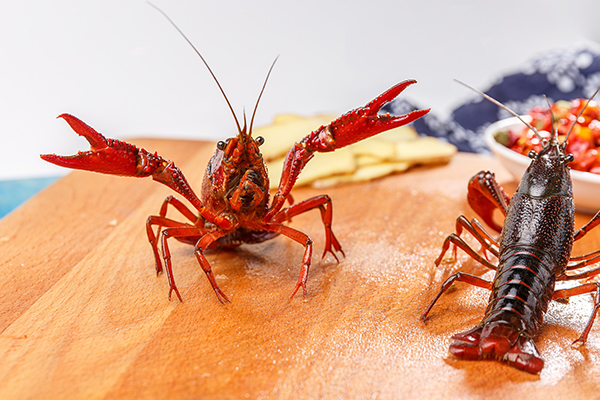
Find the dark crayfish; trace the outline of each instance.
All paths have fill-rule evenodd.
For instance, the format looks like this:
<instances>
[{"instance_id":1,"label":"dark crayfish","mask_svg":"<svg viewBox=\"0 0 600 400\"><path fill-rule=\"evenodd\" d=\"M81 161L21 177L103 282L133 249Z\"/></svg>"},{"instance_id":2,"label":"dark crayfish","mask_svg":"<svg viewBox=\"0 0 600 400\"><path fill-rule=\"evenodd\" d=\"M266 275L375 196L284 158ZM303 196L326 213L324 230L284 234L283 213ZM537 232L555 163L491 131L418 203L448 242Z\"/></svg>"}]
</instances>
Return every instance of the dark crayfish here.
<instances>
[{"instance_id":1,"label":"dark crayfish","mask_svg":"<svg viewBox=\"0 0 600 400\"><path fill-rule=\"evenodd\" d=\"M453 335L450 352L460 358L473 360L490 358L499 360L530 373L539 373L544 365L533 340L543 320L549 301L563 299L586 293L595 293L593 312L582 334L575 342L585 343L600 305L600 284L591 282L567 289L555 290L555 282L583 279L600 274L600 266L585 271L580 269L597 261L600 251L581 256L571 257L573 242L580 239L591 229L600 224L600 211L581 229L574 230L574 206L569 164L574 156L564 153L569 134L560 143L555 129L549 140L545 140L532 126L523 121L543 142L543 148L538 154L532 151L529 155L532 161L522 178L515 194L510 198L498 184L492 171L481 171L469 181L468 202L490 227L502 232L499 241L494 240L475 219L469 221L462 215L456 221L456 232L445 239L440 257L434 262L438 266L452 243L455 259L458 246L483 265L497 271L492 283L474 275L458 272L447 279L422 316L424 320L440 296L457 280L491 290L490 300L483 321L471 330ZM495 265L479 254L460 238L463 229L470 232L482 246L484 252L489 251L498 258L499 264ZM492 213L496 207L505 215L503 228L492 220ZM503 105L486 95L480 93L489 100L506 109Z\"/></svg>"},{"instance_id":2,"label":"dark crayfish","mask_svg":"<svg viewBox=\"0 0 600 400\"><path fill-rule=\"evenodd\" d=\"M330 152L393 128L407 124L426 114L430 110L420 110L399 116L378 113L382 106L393 99L415 81L410 80L397 84L364 106L348 112L326 126L321 127L309 134L290 149L285 159L281 181L270 203L269 180L259 147L264 142L262 137L252 138L252 127L255 113L266 84L266 79L259 96L249 126L241 126L221 86L203 58L181 31L175 26L201 58L218 85L234 117L238 132L237 136L217 143L217 148L206 169L200 197L195 194L182 173L173 162L131 144L113 139L108 139L75 117L67 114L60 115L76 132L87 139L92 149L73 156L41 155L43 159L60 166L118 175L152 178L166 185L187 199L196 211L191 210L179 200L171 196L165 200L158 215L149 217L146 224L147 235L153 251L157 273L162 271L161 255L158 248L159 237L170 287L169 299L173 291L182 300L173 277L171 259L167 239L171 237L194 246L196 256L220 302L229 301L216 282L209 263L203 253L210 247L232 247L247 243L258 243L283 234L305 247L300 275L292 296L301 288L306 294L306 285L312 254L312 240L305 234L284 224L296 215L315 209L320 211L325 230L326 243L323 257L329 252L337 259L335 252L343 253L341 246L332 231L332 203L329 196L321 195L295 203L290 193L300 173L315 152ZM189 222L179 222L166 216L169 204L179 211ZM287 200L289 207L283 207Z\"/></svg>"}]
</instances>

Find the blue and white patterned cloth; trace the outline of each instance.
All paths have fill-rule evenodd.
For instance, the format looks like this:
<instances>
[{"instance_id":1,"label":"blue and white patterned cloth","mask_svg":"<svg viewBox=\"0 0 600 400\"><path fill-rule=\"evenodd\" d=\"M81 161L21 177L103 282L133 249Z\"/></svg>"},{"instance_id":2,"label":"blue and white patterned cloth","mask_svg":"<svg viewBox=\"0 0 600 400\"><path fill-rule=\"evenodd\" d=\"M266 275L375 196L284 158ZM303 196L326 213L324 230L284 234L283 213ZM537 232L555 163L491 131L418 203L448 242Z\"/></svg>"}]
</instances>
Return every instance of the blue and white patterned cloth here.
<instances>
[{"instance_id":1,"label":"blue and white patterned cloth","mask_svg":"<svg viewBox=\"0 0 600 400\"><path fill-rule=\"evenodd\" d=\"M533 106L543 106L547 105L544 95L552 102L577 98L588 98L600 85L600 49L589 45L581 45L566 49L558 50L537 58L520 68L519 72L504 77L484 92L520 114L526 114ZM439 137L457 146L460 151L482 153L490 153L483 139L483 134L487 126L501 119L510 117L509 113L488 101L474 95L474 100L457 107L446 121L436 117L434 111L414 122L414 127L422 135ZM382 112L401 114L419 108L404 100L398 99L384 106Z\"/></svg>"}]
</instances>

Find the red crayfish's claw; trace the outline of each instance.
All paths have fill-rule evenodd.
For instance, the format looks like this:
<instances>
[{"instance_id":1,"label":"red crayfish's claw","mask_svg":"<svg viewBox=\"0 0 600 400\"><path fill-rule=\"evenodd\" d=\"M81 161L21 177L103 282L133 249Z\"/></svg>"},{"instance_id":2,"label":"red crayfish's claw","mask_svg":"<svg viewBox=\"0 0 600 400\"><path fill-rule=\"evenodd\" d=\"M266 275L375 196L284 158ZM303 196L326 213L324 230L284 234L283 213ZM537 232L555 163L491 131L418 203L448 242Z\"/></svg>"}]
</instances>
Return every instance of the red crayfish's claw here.
<instances>
[{"instance_id":1,"label":"red crayfish's claw","mask_svg":"<svg viewBox=\"0 0 600 400\"><path fill-rule=\"evenodd\" d=\"M205 218L222 228L226 229L231 226L231 221L216 215L204 207L201 201L192 190L183 174L173 162L166 160L158 155L139 148L129 143L114 139L106 138L79 119L69 114L63 114L58 117L63 118L72 128L76 133L84 137L90 143L91 149L72 156L61 156L50 154L41 155L41 158L59 166L116 175L136 177L146 177L151 176L155 180L164 184L182 195L195 206Z\"/></svg>"},{"instance_id":2,"label":"red crayfish's claw","mask_svg":"<svg viewBox=\"0 0 600 400\"><path fill-rule=\"evenodd\" d=\"M493 220L493 212L497 207L504 214L506 214L510 198L503 189L496 181L494 173L489 171L481 171L470 179L468 186L468 193L467 198L470 206L483 220L490 227L499 232L502 230L502 226L497 223Z\"/></svg>"},{"instance_id":3,"label":"red crayfish's claw","mask_svg":"<svg viewBox=\"0 0 600 400\"><path fill-rule=\"evenodd\" d=\"M398 116L387 114L379 114L380 109L395 98L405 89L416 82L415 80L407 80L392 87L362 107L357 108L343 115L329 124L312 132L291 148L288 152L284 161L282 177L270 209L266 216L266 220L274 216L281 208L305 165L313 156L315 152L329 152L358 142L390 129L405 125L414 121L428 113L430 109L413 111L407 114Z\"/></svg>"},{"instance_id":4,"label":"red crayfish's claw","mask_svg":"<svg viewBox=\"0 0 600 400\"><path fill-rule=\"evenodd\" d=\"M146 153L152 155L144 150L140 149L133 145L122 141L106 138L78 118L68 114L62 114L57 118L63 118L77 134L84 137L90 144L91 150L83 152L79 151L76 155L70 156L59 156L55 154L49 154L41 155L41 158L56 165L68 168L86 170L108 174L128 176L149 176L151 167L140 168L142 164L140 159ZM157 165L153 167L156 169Z\"/></svg>"},{"instance_id":5,"label":"red crayfish's claw","mask_svg":"<svg viewBox=\"0 0 600 400\"><path fill-rule=\"evenodd\" d=\"M380 109L387 103L391 101L410 85L415 84L416 80L407 80L394 86L364 106L355 109L343 115L328 125L321 127L303 139L300 143L305 145L312 152L329 152L360 141L390 129L405 125L418 119L428 113L430 109L413 111L407 114L398 116L388 114L379 114Z\"/></svg>"}]
</instances>

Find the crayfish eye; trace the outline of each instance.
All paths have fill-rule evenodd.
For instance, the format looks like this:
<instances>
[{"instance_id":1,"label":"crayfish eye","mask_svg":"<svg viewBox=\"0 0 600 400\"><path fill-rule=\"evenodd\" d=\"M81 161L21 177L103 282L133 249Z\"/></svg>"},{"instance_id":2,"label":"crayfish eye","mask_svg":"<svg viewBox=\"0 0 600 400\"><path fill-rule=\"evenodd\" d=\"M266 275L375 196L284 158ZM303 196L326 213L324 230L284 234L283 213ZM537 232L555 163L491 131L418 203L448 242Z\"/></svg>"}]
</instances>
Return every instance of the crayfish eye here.
<instances>
[{"instance_id":1,"label":"crayfish eye","mask_svg":"<svg viewBox=\"0 0 600 400\"><path fill-rule=\"evenodd\" d=\"M264 138L261 136L259 136L255 138L255 141L260 147L263 143L264 145Z\"/></svg>"},{"instance_id":2,"label":"crayfish eye","mask_svg":"<svg viewBox=\"0 0 600 400\"><path fill-rule=\"evenodd\" d=\"M224 141L219 141L216 146L220 150L224 150L225 146L226 145Z\"/></svg>"},{"instance_id":3,"label":"crayfish eye","mask_svg":"<svg viewBox=\"0 0 600 400\"><path fill-rule=\"evenodd\" d=\"M532 151L529 151L528 156L529 158L534 159L536 158L537 154L534 150L530 150Z\"/></svg>"},{"instance_id":4,"label":"crayfish eye","mask_svg":"<svg viewBox=\"0 0 600 400\"><path fill-rule=\"evenodd\" d=\"M564 159L566 163L570 163L574 161L574 157L573 154L569 154L565 156Z\"/></svg>"}]
</instances>

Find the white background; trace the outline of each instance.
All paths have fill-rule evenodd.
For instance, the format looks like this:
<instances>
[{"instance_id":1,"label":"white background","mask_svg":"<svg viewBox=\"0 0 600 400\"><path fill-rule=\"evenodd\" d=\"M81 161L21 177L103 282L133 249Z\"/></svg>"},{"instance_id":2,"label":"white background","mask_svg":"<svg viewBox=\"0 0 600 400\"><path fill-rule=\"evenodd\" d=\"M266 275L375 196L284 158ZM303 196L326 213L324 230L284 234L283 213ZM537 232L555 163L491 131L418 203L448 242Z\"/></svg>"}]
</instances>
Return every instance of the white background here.
<instances>
[{"instance_id":1,"label":"white background","mask_svg":"<svg viewBox=\"0 0 600 400\"><path fill-rule=\"evenodd\" d=\"M322 112L341 113L363 104L399 81L413 77L420 82L401 94L421 107L432 107L434 112L443 117L456 105L473 95L452 80L458 78L484 90L504 73L511 72L538 54L584 41L600 42L600 2L596 0L566 1L562 0L489 2L474 0L400 1L352 0L284 1L280 0L232 1L154 0L184 31L209 62L238 113L251 112L269 66L276 56L280 55L260 105L255 125L268 124L277 113L309 115ZM65 112L76 115L107 136L121 138L158 136L171 138L222 139L235 134L235 124L214 82L196 55L164 17L142 0L54 0L23 0L1 4L0 25L0 179L52 175L67 172L39 160L39 153L71 154L88 148L88 144L55 116Z\"/></svg>"}]
</instances>

